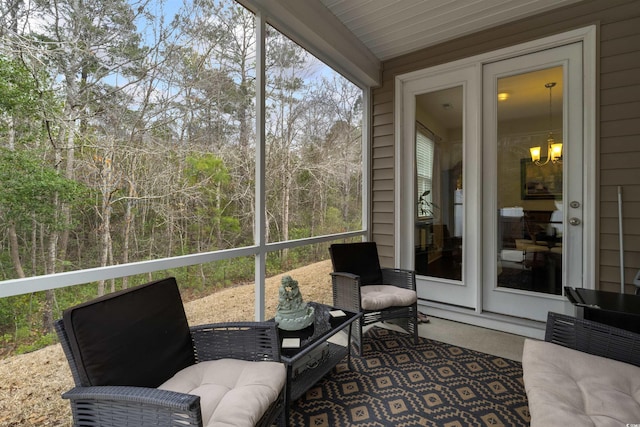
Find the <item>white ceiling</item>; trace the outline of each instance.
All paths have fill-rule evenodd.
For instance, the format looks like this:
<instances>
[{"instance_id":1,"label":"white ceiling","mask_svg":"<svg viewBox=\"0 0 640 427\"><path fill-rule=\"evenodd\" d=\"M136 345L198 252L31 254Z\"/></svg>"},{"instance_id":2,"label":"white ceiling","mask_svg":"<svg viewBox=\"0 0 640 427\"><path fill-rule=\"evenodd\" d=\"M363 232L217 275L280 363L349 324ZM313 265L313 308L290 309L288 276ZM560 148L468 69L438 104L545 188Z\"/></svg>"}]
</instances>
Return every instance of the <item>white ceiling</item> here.
<instances>
[{"instance_id":1,"label":"white ceiling","mask_svg":"<svg viewBox=\"0 0 640 427\"><path fill-rule=\"evenodd\" d=\"M376 57L382 61L486 29L574 3L581 0L318 0ZM507 101L499 103L500 114L503 120L513 120L547 115L549 111L549 92L544 85L548 82L557 82L554 92L553 115L560 115L562 110L562 72L555 69L550 69L501 79L499 90L508 92L510 97ZM462 104L456 100L459 94L456 90L443 90L416 97L422 109L448 127L454 127L462 118Z\"/></svg>"},{"instance_id":2,"label":"white ceiling","mask_svg":"<svg viewBox=\"0 0 640 427\"><path fill-rule=\"evenodd\" d=\"M320 0L378 59L385 60L465 35L573 3L580 0Z\"/></svg>"}]
</instances>

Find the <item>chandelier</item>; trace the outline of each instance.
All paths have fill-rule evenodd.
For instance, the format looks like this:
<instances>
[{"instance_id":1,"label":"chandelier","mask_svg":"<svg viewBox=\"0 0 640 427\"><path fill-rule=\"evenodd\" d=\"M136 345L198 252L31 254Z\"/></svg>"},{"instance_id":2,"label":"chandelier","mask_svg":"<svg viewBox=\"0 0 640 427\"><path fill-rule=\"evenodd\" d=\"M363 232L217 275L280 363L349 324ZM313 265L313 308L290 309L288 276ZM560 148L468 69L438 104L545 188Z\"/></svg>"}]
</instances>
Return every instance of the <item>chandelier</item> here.
<instances>
[{"instance_id":1,"label":"chandelier","mask_svg":"<svg viewBox=\"0 0 640 427\"><path fill-rule=\"evenodd\" d=\"M547 157L544 162L540 162L541 156L541 146L531 147L530 151L532 162L538 166L546 165L550 160L553 164L562 163L562 142L555 142L552 130L552 88L556 86L556 82L550 82L545 84L545 87L549 89L549 132L547 140Z\"/></svg>"}]
</instances>

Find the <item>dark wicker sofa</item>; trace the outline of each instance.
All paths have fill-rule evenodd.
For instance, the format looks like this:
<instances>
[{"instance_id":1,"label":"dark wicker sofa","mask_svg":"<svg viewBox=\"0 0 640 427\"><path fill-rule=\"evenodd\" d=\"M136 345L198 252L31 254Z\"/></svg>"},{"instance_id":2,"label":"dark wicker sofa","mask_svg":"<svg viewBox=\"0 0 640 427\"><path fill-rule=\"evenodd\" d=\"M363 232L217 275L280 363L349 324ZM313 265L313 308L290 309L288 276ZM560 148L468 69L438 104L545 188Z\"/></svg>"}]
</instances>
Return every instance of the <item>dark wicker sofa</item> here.
<instances>
[{"instance_id":1,"label":"dark wicker sofa","mask_svg":"<svg viewBox=\"0 0 640 427\"><path fill-rule=\"evenodd\" d=\"M526 339L522 359L524 384L528 399L532 427L565 427L571 425L616 426L640 422L640 334L635 333L591 321L556 313L549 313L544 341Z\"/></svg>"}]
</instances>

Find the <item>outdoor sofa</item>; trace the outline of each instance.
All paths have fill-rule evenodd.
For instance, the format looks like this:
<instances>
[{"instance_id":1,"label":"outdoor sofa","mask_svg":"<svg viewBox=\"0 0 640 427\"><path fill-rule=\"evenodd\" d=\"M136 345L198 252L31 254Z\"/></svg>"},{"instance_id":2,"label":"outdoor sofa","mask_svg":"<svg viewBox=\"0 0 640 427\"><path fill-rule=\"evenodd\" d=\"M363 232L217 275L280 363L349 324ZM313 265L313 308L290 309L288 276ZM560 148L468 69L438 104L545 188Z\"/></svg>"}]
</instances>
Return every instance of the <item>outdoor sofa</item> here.
<instances>
[{"instance_id":1,"label":"outdoor sofa","mask_svg":"<svg viewBox=\"0 0 640 427\"><path fill-rule=\"evenodd\" d=\"M620 426L640 424L640 334L634 333L595 322L555 313L549 313L546 328L545 341L525 339L522 362L524 383L531 417L531 427L576 426Z\"/></svg>"}]
</instances>

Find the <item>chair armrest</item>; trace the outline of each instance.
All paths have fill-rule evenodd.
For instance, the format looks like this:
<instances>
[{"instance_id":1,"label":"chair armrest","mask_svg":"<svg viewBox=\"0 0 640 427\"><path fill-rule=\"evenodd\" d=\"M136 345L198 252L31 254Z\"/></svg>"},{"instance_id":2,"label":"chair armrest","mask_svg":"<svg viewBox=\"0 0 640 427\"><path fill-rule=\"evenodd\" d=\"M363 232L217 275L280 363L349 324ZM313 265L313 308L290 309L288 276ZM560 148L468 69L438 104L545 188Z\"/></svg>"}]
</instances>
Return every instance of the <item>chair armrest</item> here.
<instances>
[{"instance_id":1,"label":"chair armrest","mask_svg":"<svg viewBox=\"0 0 640 427\"><path fill-rule=\"evenodd\" d=\"M412 290L416 291L416 284L415 271L411 270L404 269L390 268L381 268L382 273L383 283L396 286L403 288Z\"/></svg>"},{"instance_id":2,"label":"chair armrest","mask_svg":"<svg viewBox=\"0 0 640 427\"><path fill-rule=\"evenodd\" d=\"M254 361L280 361L280 346L276 322L228 322L195 326L190 328L197 362L227 358Z\"/></svg>"},{"instance_id":3,"label":"chair armrest","mask_svg":"<svg viewBox=\"0 0 640 427\"><path fill-rule=\"evenodd\" d=\"M337 308L344 309L355 312L361 312L360 276L351 273L343 272L332 272L331 275L332 280L333 306Z\"/></svg>"},{"instance_id":4,"label":"chair armrest","mask_svg":"<svg viewBox=\"0 0 640 427\"><path fill-rule=\"evenodd\" d=\"M546 326L545 341L587 353L635 365L640 367L640 334L635 333L593 321L580 319L562 314L549 312Z\"/></svg>"},{"instance_id":5,"label":"chair armrest","mask_svg":"<svg viewBox=\"0 0 640 427\"><path fill-rule=\"evenodd\" d=\"M90 387L76 387L63 394L62 397L70 400L73 414L75 420L80 419L88 425L115 426L172 426L178 424L188 426L202 426L202 418L199 396L151 388L124 386L94 386Z\"/></svg>"}]
</instances>

